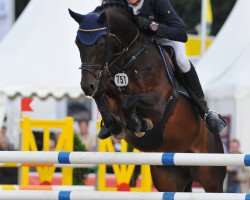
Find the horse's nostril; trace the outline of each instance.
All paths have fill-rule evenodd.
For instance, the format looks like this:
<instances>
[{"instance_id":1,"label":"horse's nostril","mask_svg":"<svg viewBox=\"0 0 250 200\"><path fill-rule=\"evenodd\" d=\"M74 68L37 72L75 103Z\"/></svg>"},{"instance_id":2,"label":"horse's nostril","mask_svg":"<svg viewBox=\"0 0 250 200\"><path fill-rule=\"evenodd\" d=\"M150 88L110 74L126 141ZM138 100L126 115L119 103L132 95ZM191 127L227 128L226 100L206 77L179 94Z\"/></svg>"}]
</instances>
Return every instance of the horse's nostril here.
<instances>
[{"instance_id":1,"label":"horse's nostril","mask_svg":"<svg viewBox=\"0 0 250 200\"><path fill-rule=\"evenodd\" d=\"M93 84L90 84L90 90L92 90L92 92L95 88Z\"/></svg>"}]
</instances>

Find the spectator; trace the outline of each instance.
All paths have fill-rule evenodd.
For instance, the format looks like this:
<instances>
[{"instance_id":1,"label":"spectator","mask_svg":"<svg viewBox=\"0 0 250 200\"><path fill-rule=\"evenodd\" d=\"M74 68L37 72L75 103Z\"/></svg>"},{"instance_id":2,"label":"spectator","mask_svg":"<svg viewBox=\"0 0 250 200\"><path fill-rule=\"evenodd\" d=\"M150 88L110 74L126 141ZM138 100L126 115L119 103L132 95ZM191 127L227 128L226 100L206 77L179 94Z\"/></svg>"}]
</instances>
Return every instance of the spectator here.
<instances>
[{"instance_id":1,"label":"spectator","mask_svg":"<svg viewBox=\"0 0 250 200\"><path fill-rule=\"evenodd\" d=\"M76 120L78 121L79 129L79 136L81 140L85 145L88 151L94 151L96 148L96 136L94 134L90 134L89 131L89 123L90 117L88 112L84 111L85 112L80 112L82 113L76 116Z\"/></svg>"},{"instance_id":2,"label":"spectator","mask_svg":"<svg viewBox=\"0 0 250 200\"><path fill-rule=\"evenodd\" d=\"M115 137L111 137L112 142L114 147L115 152L121 152L121 144L120 140L116 139Z\"/></svg>"},{"instance_id":3,"label":"spectator","mask_svg":"<svg viewBox=\"0 0 250 200\"><path fill-rule=\"evenodd\" d=\"M228 181L227 184L227 192L230 193L245 193L249 192L249 182L250 176L249 171L246 167L242 166L238 166L234 167L228 167L227 170ZM229 153L236 154L241 154L240 149L240 142L236 139L234 139L230 141L229 146Z\"/></svg>"},{"instance_id":4,"label":"spectator","mask_svg":"<svg viewBox=\"0 0 250 200\"><path fill-rule=\"evenodd\" d=\"M7 137L7 129L4 125L1 130L0 139L0 150L9 150L10 144L9 146L9 141Z\"/></svg>"},{"instance_id":5,"label":"spectator","mask_svg":"<svg viewBox=\"0 0 250 200\"><path fill-rule=\"evenodd\" d=\"M49 143L49 151L55 151L55 149L56 145L54 140L50 138Z\"/></svg>"},{"instance_id":6,"label":"spectator","mask_svg":"<svg viewBox=\"0 0 250 200\"><path fill-rule=\"evenodd\" d=\"M18 180L17 181L18 174L17 176L18 170L16 167L12 167L8 168L1 167L0 170L0 184L17 184ZM7 130L6 126L4 126L1 128L0 139L0 150L3 151L9 150L13 150L12 144L11 146L7 137Z\"/></svg>"}]
</instances>

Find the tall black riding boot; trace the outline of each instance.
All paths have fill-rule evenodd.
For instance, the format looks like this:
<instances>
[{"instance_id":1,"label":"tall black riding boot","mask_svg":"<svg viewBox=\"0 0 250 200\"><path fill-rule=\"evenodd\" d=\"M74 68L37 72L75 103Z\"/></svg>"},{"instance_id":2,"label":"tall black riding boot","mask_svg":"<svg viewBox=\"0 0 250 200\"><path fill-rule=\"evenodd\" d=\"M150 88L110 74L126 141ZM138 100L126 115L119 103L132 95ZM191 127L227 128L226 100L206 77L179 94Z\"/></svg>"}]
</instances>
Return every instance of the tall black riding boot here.
<instances>
[{"instance_id":1,"label":"tall black riding boot","mask_svg":"<svg viewBox=\"0 0 250 200\"><path fill-rule=\"evenodd\" d=\"M197 103L200 116L203 118L209 130L213 133L220 133L223 128L227 125L226 121L223 119L221 115L215 112L211 111L209 111L209 109L205 100L203 91L197 74L196 71L191 62L190 61L191 67L191 68L187 73L183 73L184 81L192 97L196 102Z\"/></svg>"}]
</instances>

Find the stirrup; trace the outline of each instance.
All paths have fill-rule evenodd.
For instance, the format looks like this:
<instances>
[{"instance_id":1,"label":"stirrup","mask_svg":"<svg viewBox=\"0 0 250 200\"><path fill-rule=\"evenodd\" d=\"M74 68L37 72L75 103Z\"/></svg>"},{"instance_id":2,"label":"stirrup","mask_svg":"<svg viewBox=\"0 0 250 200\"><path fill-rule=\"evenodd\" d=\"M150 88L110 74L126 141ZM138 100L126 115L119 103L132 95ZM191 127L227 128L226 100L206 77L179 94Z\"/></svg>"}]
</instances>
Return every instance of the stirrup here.
<instances>
[{"instance_id":1,"label":"stirrup","mask_svg":"<svg viewBox=\"0 0 250 200\"><path fill-rule=\"evenodd\" d=\"M208 111L210 112L205 113L204 117L204 121L206 125L211 132L215 134L221 132L223 128L227 126L227 123L220 114L212 111Z\"/></svg>"}]
</instances>

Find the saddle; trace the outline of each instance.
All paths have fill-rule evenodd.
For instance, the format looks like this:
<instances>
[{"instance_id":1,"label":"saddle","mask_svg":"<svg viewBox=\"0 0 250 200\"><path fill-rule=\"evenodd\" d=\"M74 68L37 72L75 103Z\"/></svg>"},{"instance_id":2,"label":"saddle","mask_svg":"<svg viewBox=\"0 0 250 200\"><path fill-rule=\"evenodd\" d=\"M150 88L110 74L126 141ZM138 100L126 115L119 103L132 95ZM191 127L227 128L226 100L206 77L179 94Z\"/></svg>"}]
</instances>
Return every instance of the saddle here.
<instances>
[{"instance_id":1,"label":"saddle","mask_svg":"<svg viewBox=\"0 0 250 200\"><path fill-rule=\"evenodd\" d=\"M167 72L167 76L170 83L174 90L174 86L177 83L173 84L174 83L172 82L177 82L178 86L178 90L181 95L188 98L196 105L202 110L206 113L208 112L208 108L207 107L196 95L188 86L185 82L183 76L183 72L182 74L180 70L177 61L175 51L171 46L161 46L155 40L155 43L160 54L164 63L166 72ZM165 57L169 56L172 62L173 63L168 62L166 62L170 60ZM163 53L165 49L166 53Z\"/></svg>"},{"instance_id":2,"label":"saddle","mask_svg":"<svg viewBox=\"0 0 250 200\"><path fill-rule=\"evenodd\" d=\"M184 82L183 75L181 72L177 63L175 51L172 46L162 46L155 42L155 44L163 61L164 64L167 77L172 87L177 84L179 85L178 93L188 98L192 99L189 93L189 92L185 86ZM171 61L171 62L168 61L170 60L166 57L170 57ZM176 82L178 83L173 83Z\"/></svg>"}]
</instances>

